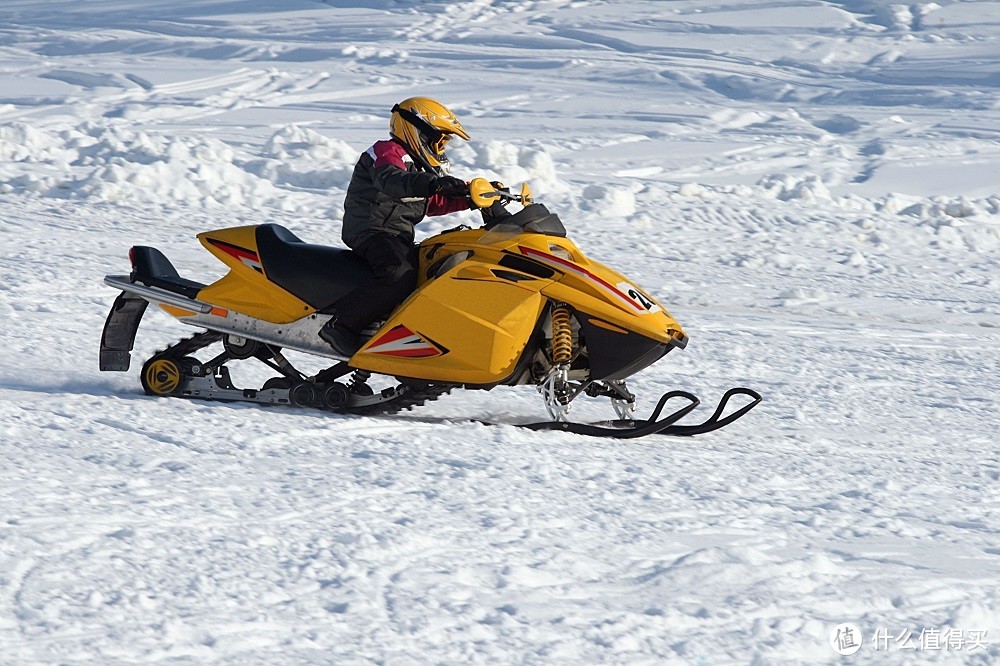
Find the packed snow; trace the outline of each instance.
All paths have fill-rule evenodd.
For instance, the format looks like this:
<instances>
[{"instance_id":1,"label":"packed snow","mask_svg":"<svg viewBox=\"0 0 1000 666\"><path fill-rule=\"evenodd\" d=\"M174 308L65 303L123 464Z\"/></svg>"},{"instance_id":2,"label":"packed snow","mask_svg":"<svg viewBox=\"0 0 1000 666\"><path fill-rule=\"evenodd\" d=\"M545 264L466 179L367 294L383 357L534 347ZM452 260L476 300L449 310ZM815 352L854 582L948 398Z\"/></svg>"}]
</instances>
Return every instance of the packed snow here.
<instances>
[{"instance_id":1,"label":"packed snow","mask_svg":"<svg viewBox=\"0 0 1000 666\"><path fill-rule=\"evenodd\" d=\"M613 1L609 0L173 0L0 0L0 588L0 663L573 664L998 663L1000 657L1000 136L1000 1L901 3L886 0ZM730 386L750 386L765 396L758 408L724 431L698 437L618 441L476 423L542 420L545 407L531 387L457 392L397 418L350 417L313 410L151 398L139 386L140 361L194 330L151 310L140 328L130 373L98 372L99 336L115 293L101 278L127 272L130 245L157 246L189 278L210 283L224 270L194 239L201 230L276 221L310 242L339 245L342 200L357 154L385 135L391 104L411 95L430 95L454 108L473 138L450 149L455 175L529 183L584 251L646 287L684 326L692 341L629 381L644 415L667 389L693 390L711 404ZM613 416L608 402L591 400L570 412L579 421ZM478 217L464 212L422 224L420 238Z\"/></svg>"}]
</instances>

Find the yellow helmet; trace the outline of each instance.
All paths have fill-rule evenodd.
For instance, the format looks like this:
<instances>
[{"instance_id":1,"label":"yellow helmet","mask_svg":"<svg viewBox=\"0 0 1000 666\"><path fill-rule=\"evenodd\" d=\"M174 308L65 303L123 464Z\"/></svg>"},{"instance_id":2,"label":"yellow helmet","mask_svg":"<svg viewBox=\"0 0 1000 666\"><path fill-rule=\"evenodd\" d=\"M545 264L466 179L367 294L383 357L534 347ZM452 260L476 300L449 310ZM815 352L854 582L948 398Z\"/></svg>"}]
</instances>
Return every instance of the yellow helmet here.
<instances>
[{"instance_id":1,"label":"yellow helmet","mask_svg":"<svg viewBox=\"0 0 1000 666\"><path fill-rule=\"evenodd\" d=\"M425 167L435 172L443 171L449 161L445 156L445 147L452 135L457 135L467 141L470 137L454 114L441 103L426 97L411 97L393 106L390 122L390 135L404 144L411 156Z\"/></svg>"}]
</instances>

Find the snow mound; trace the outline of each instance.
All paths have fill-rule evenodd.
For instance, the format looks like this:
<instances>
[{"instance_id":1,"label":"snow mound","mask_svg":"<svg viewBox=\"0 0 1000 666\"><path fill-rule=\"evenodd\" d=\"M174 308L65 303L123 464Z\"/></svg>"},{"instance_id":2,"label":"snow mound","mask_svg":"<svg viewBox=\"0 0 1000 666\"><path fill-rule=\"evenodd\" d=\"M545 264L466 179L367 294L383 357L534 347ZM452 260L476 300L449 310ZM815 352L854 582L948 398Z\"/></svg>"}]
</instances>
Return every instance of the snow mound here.
<instances>
[{"instance_id":1,"label":"snow mound","mask_svg":"<svg viewBox=\"0 0 1000 666\"><path fill-rule=\"evenodd\" d=\"M536 194L543 194L566 191L567 187L557 176L555 162L546 148L541 146L522 146L495 140L491 140L482 143L472 142L450 148L449 152L454 164L474 172L474 175L499 179L509 185L528 181Z\"/></svg>"},{"instance_id":2,"label":"snow mound","mask_svg":"<svg viewBox=\"0 0 1000 666\"><path fill-rule=\"evenodd\" d=\"M941 9L941 5L936 2L908 4L901 3L894 0L851 0L841 3L848 10L859 14L859 21L891 31L901 33L905 33L922 29L928 15L937 10Z\"/></svg>"},{"instance_id":3,"label":"snow mound","mask_svg":"<svg viewBox=\"0 0 1000 666\"><path fill-rule=\"evenodd\" d=\"M585 187L582 193L583 200L579 206L584 210L596 211L605 217L626 217L636 213L636 199L634 194L631 190L596 184L592 184Z\"/></svg>"},{"instance_id":4,"label":"snow mound","mask_svg":"<svg viewBox=\"0 0 1000 666\"><path fill-rule=\"evenodd\" d=\"M805 202L814 202L819 199L831 199L830 192L819 175L809 173L801 175L774 175L766 176L757 182L757 186L761 188L775 198L784 201L799 200Z\"/></svg>"},{"instance_id":5,"label":"snow mound","mask_svg":"<svg viewBox=\"0 0 1000 666\"><path fill-rule=\"evenodd\" d=\"M78 128L46 131L21 124L0 127L0 158L7 163L0 172L0 191L31 193L49 197L105 201L132 201L150 204L210 206L227 205L267 206L285 210L307 211L310 206L299 190L345 188L357 153L346 143L291 124L279 130L265 142L259 155L247 154L216 138L168 136L132 129L127 126L85 124ZM48 169L20 167L19 163L43 163Z\"/></svg>"},{"instance_id":6,"label":"snow mound","mask_svg":"<svg viewBox=\"0 0 1000 666\"><path fill-rule=\"evenodd\" d=\"M249 161L242 165L247 171L280 187L285 187L314 190L345 189L349 183L353 169L359 155L359 151L343 141L327 137L313 130L293 124L279 129L264 144L261 158Z\"/></svg>"},{"instance_id":7,"label":"snow mound","mask_svg":"<svg viewBox=\"0 0 1000 666\"><path fill-rule=\"evenodd\" d=\"M1000 215L1000 196L992 196L987 198L981 199L938 197L918 201L900 210L900 214L924 219L959 218L980 218Z\"/></svg>"},{"instance_id":8,"label":"snow mound","mask_svg":"<svg viewBox=\"0 0 1000 666\"><path fill-rule=\"evenodd\" d=\"M73 151L66 147L63 140L59 136L55 136L23 123L13 123L5 126L0 126L0 161L46 163L58 163L67 162L73 159Z\"/></svg>"},{"instance_id":9,"label":"snow mound","mask_svg":"<svg viewBox=\"0 0 1000 666\"><path fill-rule=\"evenodd\" d=\"M203 205L273 205L281 197L274 184L238 167L236 151L225 143L213 138L195 138L163 137L126 129L108 128L97 132L94 144L82 151L77 164L94 167L82 176L65 180L56 186L69 197L111 201L128 200L149 203L185 203Z\"/></svg>"},{"instance_id":10,"label":"snow mound","mask_svg":"<svg viewBox=\"0 0 1000 666\"><path fill-rule=\"evenodd\" d=\"M323 135L312 129L291 123L278 129L256 150L242 146L238 148L214 137L166 135L134 129L129 125L87 123L73 129L48 130L17 123L0 127L0 183L0 193L20 192L52 197L107 201L128 201L166 205L185 204L199 206L233 205L264 206L305 212L310 207L302 196L340 194L348 185L360 151L344 141ZM457 174L463 177L486 176L512 185L528 181L537 195L568 191L557 175L555 161L544 146L522 146L496 141L455 145L450 152ZM591 191L586 208L627 215L634 211L634 198L629 191ZM323 210L330 202L312 201L312 210ZM18 165L31 162L33 167Z\"/></svg>"},{"instance_id":11,"label":"snow mound","mask_svg":"<svg viewBox=\"0 0 1000 666\"><path fill-rule=\"evenodd\" d=\"M273 134L263 146L263 156L282 160L297 159L307 159L322 160L345 164L354 164L359 152L345 142L337 139L329 138L313 130L292 124L284 127Z\"/></svg>"}]
</instances>

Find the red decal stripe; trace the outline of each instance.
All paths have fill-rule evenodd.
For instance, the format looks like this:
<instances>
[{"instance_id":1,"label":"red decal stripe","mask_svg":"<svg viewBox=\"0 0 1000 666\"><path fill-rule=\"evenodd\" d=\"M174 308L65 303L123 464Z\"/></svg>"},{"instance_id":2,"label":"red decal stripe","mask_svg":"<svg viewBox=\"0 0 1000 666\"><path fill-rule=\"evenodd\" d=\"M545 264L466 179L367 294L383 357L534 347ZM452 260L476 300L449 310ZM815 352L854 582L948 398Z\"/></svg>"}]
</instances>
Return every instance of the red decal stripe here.
<instances>
[{"instance_id":1,"label":"red decal stripe","mask_svg":"<svg viewBox=\"0 0 1000 666\"><path fill-rule=\"evenodd\" d=\"M237 259L247 259L253 262L259 263L259 258L257 254L251 250L230 244L223 241L212 239L208 241L223 251Z\"/></svg>"},{"instance_id":2,"label":"red decal stripe","mask_svg":"<svg viewBox=\"0 0 1000 666\"><path fill-rule=\"evenodd\" d=\"M406 327L402 325L398 325L381 337L375 344L381 345L399 340L408 336L412 336L415 334Z\"/></svg>"},{"instance_id":3,"label":"red decal stripe","mask_svg":"<svg viewBox=\"0 0 1000 666\"><path fill-rule=\"evenodd\" d=\"M544 261L551 263L555 263L594 282L635 309L641 312L647 312L644 308L614 286L575 263L569 261L556 256L547 254L530 248L519 246L521 253L527 256L533 256Z\"/></svg>"},{"instance_id":4,"label":"red decal stripe","mask_svg":"<svg viewBox=\"0 0 1000 666\"><path fill-rule=\"evenodd\" d=\"M412 331L403 325L398 325L379 338L371 342L364 348L364 352L386 356L409 358L423 358L443 355L448 351L425 339L419 334Z\"/></svg>"}]
</instances>

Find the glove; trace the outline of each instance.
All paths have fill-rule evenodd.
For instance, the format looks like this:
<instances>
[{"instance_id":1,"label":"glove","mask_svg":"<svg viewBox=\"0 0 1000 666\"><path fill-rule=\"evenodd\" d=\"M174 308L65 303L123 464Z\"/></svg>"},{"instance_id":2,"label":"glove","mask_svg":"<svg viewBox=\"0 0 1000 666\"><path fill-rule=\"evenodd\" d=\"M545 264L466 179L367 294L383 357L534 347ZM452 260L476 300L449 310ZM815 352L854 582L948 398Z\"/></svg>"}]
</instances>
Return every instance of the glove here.
<instances>
[{"instance_id":1,"label":"glove","mask_svg":"<svg viewBox=\"0 0 1000 666\"><path fill-rule=\"evenodd\" d=\"M434 193L440 194L449 198L455 198L469 196L469 184L458 178L451 176L440 176L433 182Z\"/></svg>"},{"instance_id":2,"label":"glove","mask_svg":"<svg viewBox=\"0 0 1000 666\"><path fill-rule=\"evenodd\" d=\"M503 223L512 216L500 201L494 201L490 207L480 209L481 214L483 219L485 228L490 229L495 226Z\"/></svg>"}]
</instances>

